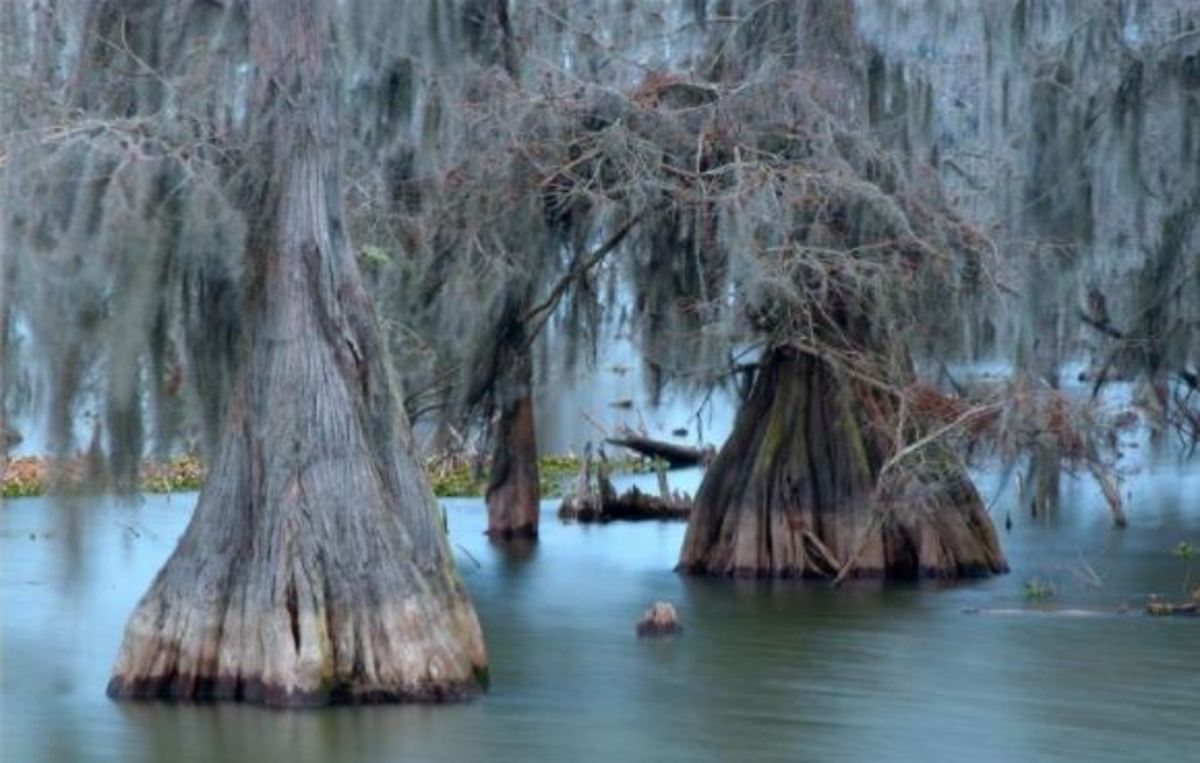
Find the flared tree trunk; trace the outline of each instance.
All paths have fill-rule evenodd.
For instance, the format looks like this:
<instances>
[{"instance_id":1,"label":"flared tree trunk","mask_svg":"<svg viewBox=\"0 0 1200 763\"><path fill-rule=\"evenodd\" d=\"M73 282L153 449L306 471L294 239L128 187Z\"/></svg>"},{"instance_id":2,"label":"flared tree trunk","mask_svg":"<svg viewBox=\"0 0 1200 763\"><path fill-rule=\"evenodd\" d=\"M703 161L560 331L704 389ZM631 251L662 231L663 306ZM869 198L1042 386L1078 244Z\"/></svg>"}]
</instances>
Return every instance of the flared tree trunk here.
<instances>
[{"instance_id":1,"label":"flared tree trunk","mask_svg":"<svg viewBox=\"0 0 1200 763\"><path fill-rule=\"evenodd\" d=\"M496 396L499 418L495 432L491 470L486 496L488 512L488 534L493 540L534 539L538 533L540 492L532 390L532 360L526 344L524 331L517 331L515 337L506 337L506 346L502 351L502 376L497 385Z\"/></svg>"},{"instance_id":2,"label":"flared tree trunk","mask_svg":"<svg viewBox=\"0 0 1200 763\"><path fill-rule=\"evenodd\" d=\"M875 487L885 457L879 433L868 420L871 398L821 360L789 348L769 351L749 398L740 411L732 434L707 471L695 500L678 568L685 573L746 577L836 577L849 562L852 576L897 578L981 576L1007 570L990 517L964 469L936 445L928 446L921 463L906 470L907 488L881 502Z\"/></svg>"},{"instance_id":3,"label":"flared tree trunk","mask_svg":"<svg viewBox=\"0 0 1200 763\"><path fill-rule=\"evenodd\" d=\"M343 231L337 161L337 95L328 0L263 0L250 6L250 41L259 78L255 110L260 150L270 179L261 186L261 211L251 243L245 346L220 441L189 527L129 620L108 690L113 698L238 699L280 706L354 702L451 699L475 693L486 666L485 647L474 610L455 570L435 502L412 452L414 445L393 385L377 322Z\"/></svg>"}]
</instances>

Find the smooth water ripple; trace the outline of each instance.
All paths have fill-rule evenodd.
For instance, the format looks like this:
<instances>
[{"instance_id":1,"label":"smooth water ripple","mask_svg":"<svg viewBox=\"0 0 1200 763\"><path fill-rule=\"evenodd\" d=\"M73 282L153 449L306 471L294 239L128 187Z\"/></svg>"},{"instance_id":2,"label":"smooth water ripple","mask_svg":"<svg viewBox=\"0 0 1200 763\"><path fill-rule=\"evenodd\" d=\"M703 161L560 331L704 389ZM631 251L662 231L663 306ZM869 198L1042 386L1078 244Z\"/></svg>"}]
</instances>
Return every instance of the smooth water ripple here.
<instances>
[{"instance_id":1,"label":"smooth water ripple","mask_svg":"<svg viewBox=\"0 0 1200 763\"><path fill-rule=\"evenodd\" d=\"M228 705L186 706L113 703L103 693L126 617L183 530L195 496L149 497L136 506L100 498L66 507L44 499L9 501L0 508L0 635L3 639L0 685L3 761L332 761L832 761L1190 760L1200 755L1200 674L1196 669L1200 620L1158 620L1141 615L1136 606L1147 591L1178 593L1186 571L1168 551L1181 540L1200 540L1198 475L1149 471L1135 478L1130 529L1115 533L1094 489L1083 482L1067 484L1061 514L1050 521L1014 515L1016 526L1002 537L1014 571L1008 576L956 586L853 584L835 592L822 583L764 583L685 579L671 572L685 530L682 524L561 525L545 503L542 543L530 551L505 551L488 545L481 501L447 501L452 544L482 619L492 660L492 690L478 702L452 707L376 707L283 712ZM658 598L675 602L687 631L666 641L638 641L632 627L642 609ZM1022 589L1031 578L1048 582L1057 593L1045 601L1027 602ZM1099 588L1088 585L1081 560L1104 581Z\"/></svg>"}]
</instances>

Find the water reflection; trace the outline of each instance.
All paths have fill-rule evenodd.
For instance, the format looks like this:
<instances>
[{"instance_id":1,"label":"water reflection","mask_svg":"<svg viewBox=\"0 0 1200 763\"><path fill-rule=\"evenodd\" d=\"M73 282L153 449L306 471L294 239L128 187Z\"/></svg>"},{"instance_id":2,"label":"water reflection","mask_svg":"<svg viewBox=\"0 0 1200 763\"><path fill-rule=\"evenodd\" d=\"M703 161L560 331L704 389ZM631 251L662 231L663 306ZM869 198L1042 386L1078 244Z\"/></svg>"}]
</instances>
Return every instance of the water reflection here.
<instances>
[{"instance_id":1,"label":"water reflection","mask_svg":"<svg viewBox=\"0 0 1200 763\"><path fill-rule=\"evenodd\" d=\"M1178 592L1184 570L1168 550L1183 539L1200 540L1196 503L1200 474L1148 467L1131 478L1130 528L1114 532L1098 491L1088 481L1065 479L1053 522L1014 511L1015 526L1002 537L1014 571L1009 576L957 586L856 584L835 592L820 583L690 580L671 573L685 529L679 524L560 525L552 501L543 505L542 543L521 548L489 543L482 501L447 501L452 547L480 612L492 660L492 692L477 703L446 708L380 707L280 713L237 706L165 706L110 703L102 693L128 612L172 547L186 522L195 496L153 497L134 507L103 499L63 505L41 500L9 501L0 508L0 614L4 761L204 761L735 760L913 760L1188 759L1200 738L1194 727L1200 687L1192 677L1200 623L1117 614L1121 604L1153 591ZM665 641L638 641L633 624L646 605L661 598L677 604L685 634ZM1056 596L1035 605L1024 599L1023 584L1035 576L1052 582ZM1083 608L1102 613L1094 618L1032 613L1040 609ZM998 475L980 475L985 496L994 494ZM1006 494L992 510L1000 517L1016 500ZM1079 573L1083 561L1102 580L1098 586Z\"/></svg>"}]
</instances>

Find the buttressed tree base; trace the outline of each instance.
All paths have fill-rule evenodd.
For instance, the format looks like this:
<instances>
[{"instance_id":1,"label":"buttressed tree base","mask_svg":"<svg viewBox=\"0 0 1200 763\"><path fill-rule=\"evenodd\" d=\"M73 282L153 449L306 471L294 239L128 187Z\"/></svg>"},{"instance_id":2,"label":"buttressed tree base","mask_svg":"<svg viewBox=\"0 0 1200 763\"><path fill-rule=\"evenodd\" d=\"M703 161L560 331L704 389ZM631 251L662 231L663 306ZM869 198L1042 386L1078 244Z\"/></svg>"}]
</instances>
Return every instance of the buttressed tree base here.
<instances>
[{"instance_id":1,"label":"buttressed tree base","mask_svg":"<svg viewBox=\"0 0 1200 763\"><path fill-rule=\"evenodd\" d=\"M906 485L894 495L876 490L885 452L868 413L870 392L859 389L825 361L793 349L780 349L767 354L748 402L741 409L732 434L708 470L696 498L678 568L686 573L744 577L817 577L950 578L984 576L1008 570L990 518L964 467L934 442L920 464L906 473Z\"/></svg>"},{"instance_id":2,"label":"buttressed tree base","mask_svg":"<svg viewBox=\"0 0 1200 763\"><path fill-rule=\"evenodd\" d=\"M248 9L249 47L259 76L253 101L257 193L246 194L252 221L248 244L247 324L227 415L211 468L187 532L130 618L107 692L116 698L231 699L283 707L333 703L457 699L478 692L486 671L486 653L473 607L455 572L436 504L413 455L415 447L390 376L388 355L343 228L338 165L338 92L329 48L333 38L330 0L262 0Z\"/></svg>"}]
</instances>

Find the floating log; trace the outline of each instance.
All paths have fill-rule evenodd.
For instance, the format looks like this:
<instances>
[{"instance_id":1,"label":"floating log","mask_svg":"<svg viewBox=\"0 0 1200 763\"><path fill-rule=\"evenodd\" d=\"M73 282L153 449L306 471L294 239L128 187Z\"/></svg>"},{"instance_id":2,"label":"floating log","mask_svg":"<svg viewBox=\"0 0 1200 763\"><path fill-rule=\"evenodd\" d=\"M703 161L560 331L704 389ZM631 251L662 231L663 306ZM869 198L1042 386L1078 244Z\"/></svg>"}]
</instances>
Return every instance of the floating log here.
<instances>
[{"instance_id":1,"label":"floating log","mask_svg":"<svg viewBox=\"0 0 1200 763\"><path fill-rule=\"evenodd\" d=\"M621 437L606 438L607 443L623 447L649 457L665 460L671 469L707 464L716 453L712 447L697 448L670 442L662 441L638 435L629 434Z\"/></svg>"}]
</instances>

